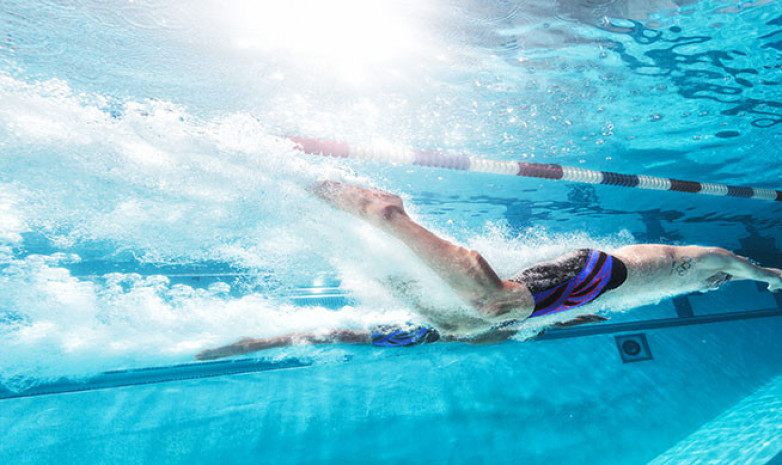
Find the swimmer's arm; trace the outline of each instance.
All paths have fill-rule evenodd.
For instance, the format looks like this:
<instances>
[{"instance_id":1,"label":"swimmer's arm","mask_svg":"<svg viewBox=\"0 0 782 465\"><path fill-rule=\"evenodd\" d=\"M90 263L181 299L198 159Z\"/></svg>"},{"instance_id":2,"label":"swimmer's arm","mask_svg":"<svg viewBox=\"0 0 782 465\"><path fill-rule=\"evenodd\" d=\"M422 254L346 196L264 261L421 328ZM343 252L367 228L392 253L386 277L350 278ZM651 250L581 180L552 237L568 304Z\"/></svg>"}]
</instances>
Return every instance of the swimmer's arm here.
<instances>
[{"instance_id":1,"label":"swimmer's arm","mask_svg":"<svg viewBox=\"0 0 782 465\"><path fill-rule=\"evenodd\" d=\"M246 338L232 344L212 349L208 349L198 353L195 357L198 360L211 360L239 355L270 349L290 346L294 345L315 344L345 343L356 344L371 344L371 333L366 330L334 330L326 333L296 333L270 338L255 339Z\"/></svg>"},{"instance_id":2,"label":"swimmer's arm","mask_svg":"<svg viewBox=\"0 0 782 465\"><path fill-rule=\"evenodd\" d=\"M587 315L580 315L572 320L554 323L552 326L556 328L566 328L570 327L584 324L602 322L607 321L610 319L596 314L589 314ZM545 328L542 330L532 338L532 340L536 339L546 332Z\"/></svg>"},{"instance_id":3,"label":"swimmer's arm","mask_svg":"<svg viewBox=\"0 0 782 465\"><path fill-rule=\"evenodd\" d=\"M769 290L774 292L782 290L782 270L771 268L766 268L755 265L746 258L735 254L725 249L719 248L706 248L700 258L700 263L713 267L715 271L719 271L730 274L735 280L751 280L765 282L769 285Z\"/></svg>"}]
</instances>

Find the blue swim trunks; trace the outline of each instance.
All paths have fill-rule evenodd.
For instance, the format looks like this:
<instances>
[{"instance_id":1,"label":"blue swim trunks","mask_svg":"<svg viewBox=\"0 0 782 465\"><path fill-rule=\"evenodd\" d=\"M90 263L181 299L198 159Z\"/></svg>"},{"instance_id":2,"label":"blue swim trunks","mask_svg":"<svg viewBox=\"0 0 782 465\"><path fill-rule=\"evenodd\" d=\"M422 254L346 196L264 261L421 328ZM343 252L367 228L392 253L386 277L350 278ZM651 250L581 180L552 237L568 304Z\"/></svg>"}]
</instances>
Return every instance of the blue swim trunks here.
<instances>
[{"instance_id":1,"label":"blue swim trunks","mask_svg":"<svg viewBox=\"0 0 782 465\"><path fill-rule=\"evenodd\" d=\"M585 305L595 300L606 291L617 288L627 279L627 269L623 262L610 254L594 249L579 249L550 262L539 263L518 273L508 280L523 284L529 289L535 302L535 308L530 317L536 317L565 311Z\"/></svg>"}]
</instances>

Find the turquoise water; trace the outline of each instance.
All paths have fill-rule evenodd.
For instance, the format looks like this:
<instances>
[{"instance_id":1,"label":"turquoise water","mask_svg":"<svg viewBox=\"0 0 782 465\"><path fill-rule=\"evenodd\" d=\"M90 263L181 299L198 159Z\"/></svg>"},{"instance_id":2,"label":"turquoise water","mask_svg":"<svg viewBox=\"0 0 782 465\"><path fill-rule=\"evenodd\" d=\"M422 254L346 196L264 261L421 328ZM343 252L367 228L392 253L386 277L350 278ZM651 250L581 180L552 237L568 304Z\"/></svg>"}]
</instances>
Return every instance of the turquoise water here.
<instances>
[{"instance_id":1,"label":"turquoise water","mask_svg":"<svg viewBox=\"0 0 782 465\"><path fill-rule=\"evenodd\" d=\"M697 463L770 463L782 450L778 438L747 428L750 423L779 428L772 405L782 367L777 351L780 299L751 283L731 283L718 292L635 308L601 308L611 319L602 331L552 333L550 339L483 346L438 344L401 351L346 346L289 348L252 356L250 373L227 375L227 365L179 368L204 348L253 337L415 320L414 311L382 286L390 276L414 277L428 302L453 311L465 311L446 287L398 242L312 198L306 187L318 179L337 179L382 188L402 195L416 220L454 241L479 250L502 276L575 247L611 247L642 242L719 245L777 267L782 266L782 206L772 202L631 189L307 157L282 136L296 135L444 150L496 159L536 161L610 171L777 189L782 185L782 73L782 8L778 2L441 2L291 2L274 6L244 3L138 1L4 2L0 7L0 358L0 459L5 463L353 463L425 460L435 463ZM620 336L643 334L652 359L623 364ZM81 386L78 392L31 396L48 386ZM723 438L757 438L741 449Z\"/></svg>"}]
</instances>

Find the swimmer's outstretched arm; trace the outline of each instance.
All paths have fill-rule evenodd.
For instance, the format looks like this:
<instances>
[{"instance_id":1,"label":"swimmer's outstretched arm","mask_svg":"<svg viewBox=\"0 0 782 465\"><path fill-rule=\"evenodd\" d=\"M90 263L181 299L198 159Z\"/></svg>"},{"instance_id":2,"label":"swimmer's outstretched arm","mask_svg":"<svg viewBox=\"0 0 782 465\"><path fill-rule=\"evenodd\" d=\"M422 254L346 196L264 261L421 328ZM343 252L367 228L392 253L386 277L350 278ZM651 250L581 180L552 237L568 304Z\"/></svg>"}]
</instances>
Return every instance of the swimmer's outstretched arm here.
<instances>
[{"instance_id":1,"label":"swimmer's outstretched arm","mask_svg":"<svg viewBox=\"0 0 782 465\"><path fill-rule=\"evenodd\" d=\"M232 344L212 349L208 349L198 353L195 357L198 360L211 360L250 353L270 349L295 345L344 343L353 344L371 344L371 333L366 330L334 330L326 333L296 333L270 338L254 339L246 338Z\"/></svg>"},{"instance_id":2,"label":"swimmer's outstretched arm","mask_svg":"<svg viewBox=\"0 0 782 465\"><path fill-rule=\"evenodd\" d=\"M195 360L212 360L250 353L269 349L308 344L332 344L336 343L359 344L372 344L371 332L367 330L334 330L327 333L294 333L276 337L256 339L246 338L232 344L200 352L195 356ZM477 336L465 337L446 335L442 337L442 342L464 342L472 344L491 344L504 341L516 334L517 330L493 330ZM581 315L571 321L554 323L554 327L568 327L582 324L606 321L609 319L598 315ZM544 330L536 336L543 334Z\"/></svg>"}]
</instances>

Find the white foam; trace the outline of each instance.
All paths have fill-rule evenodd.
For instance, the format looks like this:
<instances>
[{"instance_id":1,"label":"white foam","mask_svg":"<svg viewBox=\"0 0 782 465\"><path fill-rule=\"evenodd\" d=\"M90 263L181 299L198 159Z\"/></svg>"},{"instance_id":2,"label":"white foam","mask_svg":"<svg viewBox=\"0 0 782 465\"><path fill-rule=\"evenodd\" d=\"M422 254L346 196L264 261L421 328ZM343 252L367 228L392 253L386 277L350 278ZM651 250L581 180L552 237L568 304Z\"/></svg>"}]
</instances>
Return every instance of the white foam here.
<instances>
[{"instance_id":1,"label":"white foam","mask_svg":"<svg viewBox=\"0 0 782 465\"><path fill-rule=\"evenodd\" d=\"M344 213L335 210L307 193L307 186L320 177L372 184L356 176L338 160L318 157L304 159L286 139L279 138L251 114L239 111L203 119L168 101L110 102L98 95L76 94L63 81L25 82L0 73L0 138L3 142L0 172L7 174L0 186L0 309L0 382L19 387L48 378L84 376L106 369L186 361L198 350L247 336L260 337L327 328L367 327L374 323L413 319L411 305L389 291L385 284L391 276L417 281L418 300L454 313L469 312L441 280L397 240ZM228 264L251 274L270 275L287 286L327 269L337 270L345 289L358 299L358 306L334 311L318 307L302 309L257 292L235 298L223 283L202 290L170 283L165 277L116 272L94 281L74 277L66 268L84 256L110 262L132 256L139 262L184 264L211 261ZM631 241L628 234L600 241L585 235L552 236L539 229L514 237L501 227L492 225L469 241L503 276L572 248L585 246L608 248ZM33 230L67 254L24 255L24 234ZM416 217L415 205L408 206L412 216Z\"/></svg>"},{"instance_id":2,"label":"white foam","mask_svg":"<svg viewBox=\"0 0 782 465\"><path fill-rule=\"evenodd\" d=\"M14 262L0 275L0 307L10 310L19 321L3 325L0 335L4 349L0 355L0 376L5 384L20 388L30 383L62 376L85 376L103 370L125 366L140 366L190 360L195 352L206 347L232 342L243 336L261 337L301 331L315 331L329 328L366 327L371 323L400 317L400 310L384 315L378 310L346 308L336 312L321 307L297 308L254 293L235 299L226 294L225 285L216 285L204 290L181 285L172 285L162 276L144 277L132 274L111 274L95 283L74 278L66 269L57 267L64 257L31 256Z\"/></svg>"},{"instance_id":3,"label":"white foam","mask_svg":"<svg viewBox=\"0 0 782 465\"><path fill-rule=\"evenodd\" d=\"M271 272L282 282L314 273L310 266L343 260L346 250L357 249L369 266L381 267L370 252L378 243L366 237L365 226L326 205L307 193L307 186L320 177L360 181L335 160L304 160L288 141L268 132L251 114L238 112L200 121L178 105L163 101L123 102L119 118L103 110L106 100L96 95L75 94L63 81L25 82L0 74L0 137L3 141L0 169L6 175L0 187L0 252L0 312L6 315L0 329L0 380L17 383L66 375L80 375L127 364L134 365L188 358L200 348L246 336L262 336L316 328L365 326L405 309L389 299L360 310L349 308L336 312L320 308L301 310L255 293L239 298L229 297L223 285L206 290L171 284L164 278L117 273L98 283L74 277L65 267L84 252L110 262L131 254L139 261L186 264L208 260L230 264L248 271ZM23 233L34 231L73 255L19 255L24 249Z\"/></svg>"},{"instance_id":4,"label":"white foam","mask_svg":"<svg viewBox=\"0 0 782 465\"><path fill-rule=\"evenodd\" d=\"M18 196L10 186L0 185L0 263L3 263L12 256L13 251L12 247L21 243L22 239L21 234L28 231L23 211L18 207L19 201Z\"/></svg>"}]
</instances>

